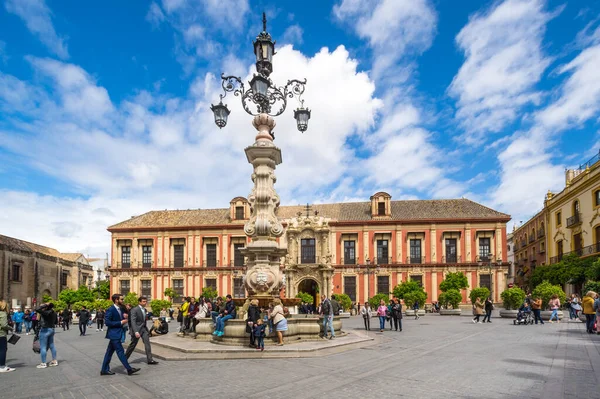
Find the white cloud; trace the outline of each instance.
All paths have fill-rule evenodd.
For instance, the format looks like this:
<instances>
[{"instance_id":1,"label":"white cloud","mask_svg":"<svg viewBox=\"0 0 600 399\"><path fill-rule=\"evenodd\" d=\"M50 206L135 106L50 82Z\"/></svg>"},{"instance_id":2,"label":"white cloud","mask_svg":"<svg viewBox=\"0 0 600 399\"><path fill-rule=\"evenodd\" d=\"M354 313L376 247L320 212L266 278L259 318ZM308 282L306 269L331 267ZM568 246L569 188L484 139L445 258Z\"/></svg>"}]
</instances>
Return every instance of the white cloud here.
<instances>
[{"instance_id":1,"label":"white cloud","mask_svg":"<svg viewBox=\"0 0 600 399\"><path fill-rule=\"evenodd\" d=\"M103 230L109 225L153 209L225 207L231 198L238 195L247 196L251 188L251 169L242 150L253 142L256 132L239 103L240 98L229 95L224 99L232 111L228 126L221 130L216 127L209 106L219 98L220 82L211 74L200 76L192 82L188 96L179 97L141 92L116 106L112 105L108 92L79 66L46 59L29 58L39 78L31 82L20 81L17 77L0 73L0 103L12 112L30 106L32 95L41 99L22 121L8 129L0 130L0 147L27 160L28 165L54 178L86 198L61 198L22 192L5 192L0 197L3 233L57 247L63 251L85 250L100 256L110 247L108 236ZM357 64L342 45L332 52L325 48L309 58L287 45L278 49L272 79L280 85L292 78L307 78L308 83L304 98L313 112L307 133L298 133L292 110L298 106L296 99L289 99L287 113L277 118L276 143L282 149L284 163L277 168L277 188L284 203L311 201L325 196L330 185L334 184L358 163L352 149L345 144L350 136L370 130L382 105L374 96L375 86L366 73L357 72ZM83 116L73 114L72 104L64 97L80 95L83 104L90 103L87 93L91 88L106 95L101 108L105 124L96 120L101 113ZM339 198L352 198L356 191L349 186L339 191ZM250 65L241 66L245 82L250 78ZM34 235L19 226L36 226ZM18 95L9 98L10 88L19 88ZM239 60L231 59L231 65L239 64ZM101 207L109 212L96 212Z\"/></svg>"},{"instance_id":2,"label":"white cloud","mask_svg":"<svg viewBox=\"0 0 600 399\"><path fill-rule=\"evenodd\" d=\"M474 15L456 37L457 44L465 54L466 59L449 88L449 94L458 99L458 109L456 115L461 127L467 132L460 139L470 145L480 145L484 143L488 132L499 132L520 116L519 112L527 104L539 104L541 94L534 89L551 60L542 52L542 42L547 22L556 15L544 11L545 0L506 0L500 3L495 3L490 9Z\"/></svg>"},{"instance_id":3,"label":"white cloud","mask_svg":"<svg viewBox=\"0 0 600 399\"><path fill-rule=\"evenodd\" d=\"M559 153L554 154L552 149L562 131L578 127L585 122L598 117L600 109L600 44L596 44L582 50L573 60L557 70L561 74L569 74L557 90L558 97L544 108L533 114L533 126L528 132L516 134L511 143L498 156L502 172L500 185L490 193L492 203L525 221L534 210L541 208L546 190L559 191L564 187L564 169L566 165L555 164L552 159L552 155L565 156ZM577 136L578 132L568 132L571 137Z\"/></svg>"},{"instance_id":4,"label":"white cloud","mask_svg":"<svg viewBox=\"0 0 600 399\"><path fill-rule=\"evenodd\" d=\"M37 36L40 41L52 52L61 58L65 59L69 57L65 38L58 36L52 23L52 15L51 11L46 5L44 0L6 0L5 7L8 12L15 14L21 18L25 23L30 32Z\"/></svg>"},{"instance_id":5,"label":"white cloud","mask_svg":"<svg viewBox=\"0 0 600 399\"><path fill-rule=\"evenodd\" d=\"M158 27L165 19L165 16L163 12L158 4L154 2L152 2L146 16L146 20L151 23L154 27Z\"/></svg>"},{"instance_id":6,"label":"white cloud","mask_svg":"<svg viewBox=\"0 0 600 399\"><path fill-rule=\"evenodd\" d=\"M286 43L299 45L303 43L303 29L298 24L294 24L289 26L285 31L282 38L281 43L285 44Z\"/></svg>"},{"instance_id":7,"label":"white cloud","mask_svg":"<svg viewBox=\"0 0 600 399\"><path fill-rule=\"evenodd\" d=\"M398 79L398 69L396 63L407 64L403 59L407 54L420 54L430 47L436 32L437 16L429 0L342 0L340 4L333 7L334 16L339 20L352 25L359 37L366 39L374 52L373 71L374 77L378 79L383 76Z\"/></svg>"}]
</instances>

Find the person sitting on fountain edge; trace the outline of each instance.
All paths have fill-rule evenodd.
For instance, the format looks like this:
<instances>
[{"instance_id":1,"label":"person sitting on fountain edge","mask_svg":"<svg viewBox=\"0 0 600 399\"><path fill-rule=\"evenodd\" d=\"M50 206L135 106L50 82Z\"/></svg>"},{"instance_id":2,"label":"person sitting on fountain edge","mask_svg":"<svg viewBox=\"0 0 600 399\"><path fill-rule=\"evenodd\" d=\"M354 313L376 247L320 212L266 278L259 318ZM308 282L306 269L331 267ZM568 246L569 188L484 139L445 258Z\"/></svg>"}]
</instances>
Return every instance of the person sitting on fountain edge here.
<instances>
[{"instance_id":1,"label":"person sitting on fountain edge","mask_svg":"<svg viewBox=\"0 0 600 399\"><path fill-rule=\"evenodd\" d=\"M213 334L220 337L224 335L224 330L225 322L230 319L234 319L236 316L236 308L234 303L230 294L226 295L226 302L221 313L221 317L217 318L216 328Z\"/></svg>"}]
</instances>

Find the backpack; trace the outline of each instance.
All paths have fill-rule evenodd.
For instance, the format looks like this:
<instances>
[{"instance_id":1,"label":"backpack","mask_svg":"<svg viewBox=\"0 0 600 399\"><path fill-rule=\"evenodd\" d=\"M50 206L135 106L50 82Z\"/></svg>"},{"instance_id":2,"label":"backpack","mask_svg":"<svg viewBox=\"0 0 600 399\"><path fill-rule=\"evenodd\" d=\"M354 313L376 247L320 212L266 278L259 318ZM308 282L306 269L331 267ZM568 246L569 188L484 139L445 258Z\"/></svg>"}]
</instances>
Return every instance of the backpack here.
<instances>
[{"instance_id":1,"label":"backpack","mask_svg":"<svg viewBox=\"0 0 600 399\"><path fill-rule=\"evenodd\" d=\"M334 315L339 315L340 311L340 306L338 302L336 301L332 301L331 304L332 310Z\"/></svg>"}]
</instances>

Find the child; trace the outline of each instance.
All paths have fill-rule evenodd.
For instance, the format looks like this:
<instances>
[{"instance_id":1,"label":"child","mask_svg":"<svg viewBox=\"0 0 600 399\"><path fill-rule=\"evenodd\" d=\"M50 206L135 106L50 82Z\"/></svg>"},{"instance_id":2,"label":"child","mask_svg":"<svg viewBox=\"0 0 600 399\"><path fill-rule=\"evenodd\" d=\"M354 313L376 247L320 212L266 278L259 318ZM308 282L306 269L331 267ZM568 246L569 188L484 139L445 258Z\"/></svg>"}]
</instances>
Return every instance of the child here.
<instances>
[{"instance_id":1,"label":"child","mask_svg":"<svg viewBox=\"0 0 600 399\"><path fill-rule=\"evenodd\" d=\"M265 326L262 319L258 319L257 322L253 328L253 332L255 337L257 340L256 350L259 350L264 351Z\"/></svg>"}]
</instances>

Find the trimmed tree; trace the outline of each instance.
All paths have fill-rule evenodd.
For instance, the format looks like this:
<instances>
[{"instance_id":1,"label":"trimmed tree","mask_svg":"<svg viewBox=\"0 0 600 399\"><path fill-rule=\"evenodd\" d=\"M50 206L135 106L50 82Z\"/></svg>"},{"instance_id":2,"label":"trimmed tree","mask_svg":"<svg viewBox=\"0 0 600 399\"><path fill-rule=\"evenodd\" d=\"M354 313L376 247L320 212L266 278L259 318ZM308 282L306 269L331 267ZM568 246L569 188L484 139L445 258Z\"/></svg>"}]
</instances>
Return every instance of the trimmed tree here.
<instances>
[{"instance_id":1,"label":"trimmed tree","mask_svg":"<svg viewBox=\"0 0 600 399\"><path fill-rule=\"evenodd\" d=\"M218 297L219 295L217 291L217 290L212 287L204 287L202 291L201 297L202 297L205 299L213 299Z\"/></svg>"},{"instance_id":2,"label":"trimmed tree","mask_svg":"<svg viewBox=\"0 0 600 399\"><path fill-rule=\"evenodd\" d=\"M133 307L138 305L138 297L137 293L133 292L129 292L128 294L124 296L124 304L129 305Z\"/></svg>"},{"instance_id":3,"label":"trimmed tree","mask_svg":"<svg viewBox=\"0 0 600 399\"><path fill-rule=\"evenodd\" d=\"M346 294L335 294L337 300L344 311L349 310L352 306L352 301L350 297Z\"/></svg>"},{"instance_id":4,"label":"trimmed tree","mask_svg":"<svg viewBox=\"0 0 600 399\"><path fill-rule=\"evenodd\" d=\"M452 306L453 309L459 309L459 306L462 301L462 296L461 292L457 289L451 288L439 295L439 300L448 310L448 305Z\"/></svg>"},{"instance_id":5,"label":"trimmed tree","mask_svg":"<svg viewBox=\"0 0 600 399\"><path fill-rule=\"evenodd\" d=\"M514 310L519 308L524 301L526 297L526 293L522 289L518 287L514 287L505 290L501 293L501 297L503 301L503 307L507 310Z\"/></svg>"},{"instance_id":6,"label":"trimmed tree","mask_svg":"<svg viewBox=\"0 0 600 399\"><path fill-rule=\"evenodd\" d=\"M311 294L303 292L299 292L296 296L296 298L300 298L302 302L313 304L314 302L314 298Z\"/></svg>"},{"instance_id":7,"label":"trimmed tree","mask_svg":"<svg viewBox=\"0 0 600 399\"><path fill-rule=\"evenodd\" d=\"M412 291L422 291L423 289L421 285L417 282L413 280L408 280L399 284L394 288L392 292L393 296L399 299L404 299L405 294Z\"/></svg>"},{"instance_id":8,"label":"trimmed tree","mask_svg":"<svg viewBox=\"0 0 600 399\"><path fill-rule=\"evenodd\" d=\"M419 302L421 309L427 298L427 296L426 292L422 289L419 290L416 290L405 293L403 298L405 305L407 309L412 309L413 305L418 301L418 304Z\"/></svg>"},{"instance_id":9,"label":"trimmed tree","mask_svg":"<svg viewBox=\"0 0 600 399\"><path fill-rule=\"evenodd\" d=\"M538 297L542 299L543 308L545 309L548 307L548 303L552 297L552 296L556 294L560 300L561 304L565 304L566 295L562 289L561 285L554 285L547 281L540 284L533 290L532 295L534 299Z\"/></svg>"},{"instance_id":10,"label":"trimmed tree","mask_svg":"<svg viewBox=\"0 0 600 399\"><path fill-rule=\"evenodd\" d=\"M387 305L389 302L389 295L387 294L379 293L381 294L376 294L376 295L369 299L369 303L372 309L376 310L380 305L380 301L383 300Z\"/></svg>"},{"instance_id":11,"label":"trimmed tree","mask_svg":"<svg viewBox=\"0 0 600 399\"><path fill-rule=\"evenodd\" d=\"M451 289L460 290L469 288L467 277L461 272L451 272L445 275L444 280L440 283L439 287L442 292L445 292Z\"/></svg>"},{"instance_id":12,"label":"trimmed tree","mask_svg":"<svg viewBox=\"0 0 600 399\"><path fill-rule=\"evenodd\" d=\"M469 297L471 301L473 305L478 297L479 298L483 301L490 296L490 290L486 287L480 287L472 290L469 296Z\"/></svg>"},{"instance_id":13,"label":"trimmed tree","mask_svg":"<svg viewBox=\"0 0 600 399\"><path fill-rule=\"evenodd\" d=\"M179 295L173 288L169 287L170 288L166 288L164 292L164 296L168 297L171 301L172 303L177 297L178 299Z\"/></svg>"},{"instance_id":14,"label":"trimmed tree","mask_svg":"<svg viewBox=\"0 0 600 399\"><path fill-rule=\"evenodd\" d=\"M150 305L153 315L157 317L160 315L160 311L164 308L167 309L171 306L171 302L167 300L164 300L156 299L151 301L150 302L149 306Z\"/></svg>"}]
</instances>

